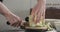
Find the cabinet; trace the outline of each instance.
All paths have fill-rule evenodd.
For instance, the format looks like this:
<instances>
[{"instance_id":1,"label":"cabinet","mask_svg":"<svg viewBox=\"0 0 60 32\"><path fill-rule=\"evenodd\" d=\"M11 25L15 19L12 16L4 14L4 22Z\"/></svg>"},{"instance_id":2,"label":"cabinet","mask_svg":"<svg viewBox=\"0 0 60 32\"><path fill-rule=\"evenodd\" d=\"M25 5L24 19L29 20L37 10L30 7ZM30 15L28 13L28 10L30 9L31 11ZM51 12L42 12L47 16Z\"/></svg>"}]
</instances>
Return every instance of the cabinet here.
<instances>
[{"instance_id":1,"label":"cabinet","mask_svg":"<svg viewBox=\"0 0 60 32\"><path fill-rule=\"evenodd\" d=\"M47 8L46 11L46 18L53 19L60 19L60 9L59 8L51 7L49 8Z\"/></svg>"}]
</instances>

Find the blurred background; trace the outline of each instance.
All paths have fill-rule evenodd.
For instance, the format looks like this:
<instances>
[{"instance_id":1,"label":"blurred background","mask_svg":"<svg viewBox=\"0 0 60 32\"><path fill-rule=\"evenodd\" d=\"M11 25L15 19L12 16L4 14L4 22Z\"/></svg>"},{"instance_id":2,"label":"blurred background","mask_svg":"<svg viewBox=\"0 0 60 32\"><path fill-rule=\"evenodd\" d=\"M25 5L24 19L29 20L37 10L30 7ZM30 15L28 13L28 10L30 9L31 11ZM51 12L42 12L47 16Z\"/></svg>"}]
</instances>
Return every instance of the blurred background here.
<instances>
[{"instance_id":1,"label":"blurred background","mask_svg":"<svg viewBox=\"0 0 60 32\"><path fill-rule=\"evenodd\" d=\"M34 6L37 2L36 0L3 0L3 2L10 9L10 11L12 11L15 14L22 18L22 19L25 19L29 14L30 13L30 9L35 6ZM56 22L54 22L55 23L55 26L59 32L60 31L60 22L59 22L60 21L60 0L48 0L46 1L46 19L54 19L54 21L56 21ZM2 30L14 30L15 29L19 30L19 28L13 27L6 24L7 21L4 16L0 15L0 29L2 31ZM51 22L53 22L52 20ZM55 20L58 20L58 21ZM50 20L49 20L50 21ZM56 22L57 22L57 23Z\"/></svg>"}]
</instances>

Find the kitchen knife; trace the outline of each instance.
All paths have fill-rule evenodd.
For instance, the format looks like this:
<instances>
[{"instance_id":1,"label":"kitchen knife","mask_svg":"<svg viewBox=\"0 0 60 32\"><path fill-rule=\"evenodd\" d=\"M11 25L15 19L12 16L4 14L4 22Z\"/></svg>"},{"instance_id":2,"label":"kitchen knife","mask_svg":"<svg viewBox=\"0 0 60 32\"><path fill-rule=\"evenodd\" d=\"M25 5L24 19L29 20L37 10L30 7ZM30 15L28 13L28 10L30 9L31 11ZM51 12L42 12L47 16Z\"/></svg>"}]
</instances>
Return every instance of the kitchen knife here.
<instances>
[{"instance_id":1,"label":"kitchen knife","mask_svg":"<svg viewBox=\"0 0 60 32\"><path fill-rule=\"evenodd\" d=\"M28 26L28 22L27 22L20 26L21 29L25 29L26 26ZM7 25L10 25L9 21L7 21Z\"/></svg>"}]
</instances>

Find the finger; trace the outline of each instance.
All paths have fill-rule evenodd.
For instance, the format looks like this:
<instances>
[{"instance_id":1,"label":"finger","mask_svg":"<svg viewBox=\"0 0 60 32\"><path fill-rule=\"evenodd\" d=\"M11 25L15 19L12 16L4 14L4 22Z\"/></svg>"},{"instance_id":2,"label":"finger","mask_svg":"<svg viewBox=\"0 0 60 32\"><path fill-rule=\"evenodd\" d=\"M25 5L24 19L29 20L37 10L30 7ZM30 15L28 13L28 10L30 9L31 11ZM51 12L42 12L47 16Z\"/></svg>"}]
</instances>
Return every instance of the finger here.
<instances>
[{"instance_id":1,"label":"finger","mask_svg":"<svg viewBox=\"0 0 60 32\"><path fill-rule=\"evenodd\" d=\"M21 26L24 26L24 22L21 22Z\"/></svg>"},{"instance_id":2,"label":"finger","mask_svg":"<svg viewBox=\"0 0 60 32\"><path fill-rule=\"evenodd\" d=\"M36 22L40 22L39 21L41 17L41 13L43 12L39 11L37 17Z\"/></svg>"},{"instance_id":3,"label":"finger","mask_svg":"<svg viewBox=\"0 0 60 32\"><path fill-rule=\"evenodd\" d=\"M20 29L25 29L25 22L22 22L20 27L22 28Z\"/></svg>"},{"instance_id":4,"label":"finger","mask_svg":"<svg viewBox=\"0 0 60 32\"><path fill-rule=\"evenodd\" d=\"M19 22L14 22L16 23L11 24L11 26L16 27L16 26L18 23Z\"/></svg>"},{"instance_id":5,"label":"finger","mask_svg":"<svg viewBox=\"0 0 60 32\"><path fill-rule=\"evenodd\" d=\"M15 26L17 27L21 26L20 25L19 21L18 24Z\"/></svg>"},{"instance_id":6,"label":"finger","mask_svg":"<svg viewBox=\"0 0 60 32\"><path fill-rule=\"evenodd\" d=\"M21 24L23 26L27 25L26 22L27 21L22 21Z\"/></svg>"}]
</instances>

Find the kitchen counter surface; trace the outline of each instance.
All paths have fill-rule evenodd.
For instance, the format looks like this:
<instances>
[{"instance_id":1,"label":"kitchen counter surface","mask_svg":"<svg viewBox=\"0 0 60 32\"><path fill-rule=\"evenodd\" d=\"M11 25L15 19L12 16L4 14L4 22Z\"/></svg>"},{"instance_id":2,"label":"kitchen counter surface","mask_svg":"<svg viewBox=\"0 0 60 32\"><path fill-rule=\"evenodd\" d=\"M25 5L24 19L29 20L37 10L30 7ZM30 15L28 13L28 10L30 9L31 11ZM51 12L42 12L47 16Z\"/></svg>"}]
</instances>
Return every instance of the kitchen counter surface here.
<instances>
[{"instance_id":1,"label":"kitchen counter surface","mask_svg":"<svg viewBox=\"0 0 60 32\"><path fill-rule=\"evenodd\" d=\"M1 32L24 32L24 30L20 30L22 29L18 30L4 30L0 31Z\"/></svg>"}]
</instances>

